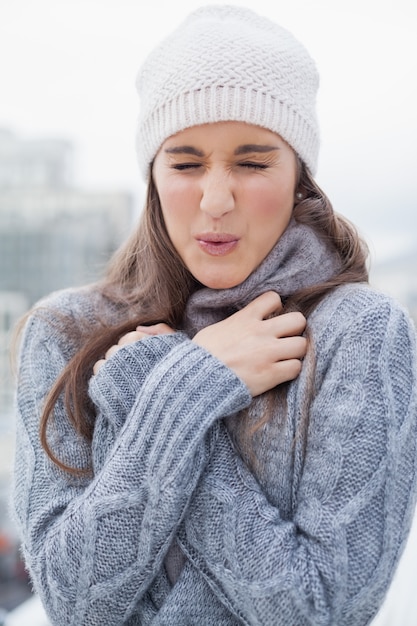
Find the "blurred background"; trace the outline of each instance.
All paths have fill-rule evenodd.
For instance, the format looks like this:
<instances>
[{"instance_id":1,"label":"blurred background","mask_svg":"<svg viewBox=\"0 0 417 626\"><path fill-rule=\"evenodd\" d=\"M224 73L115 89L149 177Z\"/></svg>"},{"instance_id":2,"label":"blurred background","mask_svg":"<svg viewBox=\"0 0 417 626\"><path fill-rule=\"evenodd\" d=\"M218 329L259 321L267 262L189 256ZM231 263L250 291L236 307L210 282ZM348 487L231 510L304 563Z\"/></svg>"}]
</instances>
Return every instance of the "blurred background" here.
<instances>
[{"instance_id":1,"label":"blurred background","mask_svg":"<svg viewBox=\"0 0 417 626\"><path fill-rule=\"evenodd\" d=\"M106 261L136 222L143 202L144 185L137 170L134 143L138 106L134 81L141 62L152 47L193 10L207 2L181 0L146 3L131 0L0 0L0 605L9 615L4 623L11 624L15 610L31 594L17 550L15 533L6 513L13 453L13 384L9 355L11 331L18 319L41 297L53 290L92 281L99 276ZM318 105L322 136L321 154L317 179L336 208L356 224L371 248L371 283L400 300L417 320L417 186L416 163L417 127L417 20L413 0L315 0L249 0L229 3L243 5L265 15L291 30L307 47L317 63L322 78ZM394 617L383 624L417 625L417 617L398 619L401 604L398 597ZM32 621L23 623L36 625L32 604Z\"/></svg>"}]
</instances>

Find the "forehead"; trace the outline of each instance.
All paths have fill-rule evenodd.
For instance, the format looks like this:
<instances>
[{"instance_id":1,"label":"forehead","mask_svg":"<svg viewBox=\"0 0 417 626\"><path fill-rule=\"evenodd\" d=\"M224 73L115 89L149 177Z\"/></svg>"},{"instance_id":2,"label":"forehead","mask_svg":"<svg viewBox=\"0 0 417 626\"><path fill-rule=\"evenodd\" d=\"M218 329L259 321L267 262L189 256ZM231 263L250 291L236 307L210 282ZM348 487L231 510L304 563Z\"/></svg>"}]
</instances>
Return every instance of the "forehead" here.
<instances>
[{"instance_id":1,"label":"forehead","mask_svg":"<svg viewBox=\"0 0 417 626\"><path fill-rule=\"evenodd\" d=\"M224 122L219 122L190 127L179 132L167 139L162 146L162 150L171 149L180 146L191 146L200 148L202 152L218 147L235 149L238 145L249 144L269 145L273 146L285 143L279 135L267 129L242 122L228 121Z\"/></svg>"}]
</instances>

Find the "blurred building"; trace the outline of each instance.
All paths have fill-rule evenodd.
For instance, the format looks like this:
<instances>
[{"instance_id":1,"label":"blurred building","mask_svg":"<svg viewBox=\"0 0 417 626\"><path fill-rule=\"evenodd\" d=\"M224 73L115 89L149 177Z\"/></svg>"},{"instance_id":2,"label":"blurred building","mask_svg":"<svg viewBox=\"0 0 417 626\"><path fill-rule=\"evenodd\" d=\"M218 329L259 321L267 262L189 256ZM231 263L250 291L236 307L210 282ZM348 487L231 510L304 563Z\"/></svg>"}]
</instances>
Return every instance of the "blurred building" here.
<instances>
[{"instance_id":1,"label":"blurred building","mask_svg":"<svg viewBox=\"0 0 417 626\"><path fill-rule=\"evenodd\" d=\"M111 254L127 232L131 219L130 202L127 194L91 192L62 187L0 189L0 291L19 291L25 294L31 304L43 295L59 288L86 283L97 278Z\"/></svg>"},{"instance_id":2,"label":"blurred building","mask_svg":"<svg viewBox=\"0 0 417 626\"><path fill-rule=\"evenodd\" d=\"M132 204L130 195L126 193L91 192L76 188L73 181L73 149L68 142L54 139L36 140L22 140L8 131L0 131L0 291L24 293L30 306L41 296L61 287L83 284L97 278L109 257L128 231L132 220Z\"/></svg>"},{"instance_id":3,"label":"blurred building","mask_svg":"<svg viewBox=\"0 0 417 626\"><path fill-rule=\"evenodd\" d=\"M73 148L69 142L58 139L21 139L8 129L0 128L0 186L2 190L9 188L34 187L59 187L71 185L73 177Z\"/></svg>"}]
</instances>

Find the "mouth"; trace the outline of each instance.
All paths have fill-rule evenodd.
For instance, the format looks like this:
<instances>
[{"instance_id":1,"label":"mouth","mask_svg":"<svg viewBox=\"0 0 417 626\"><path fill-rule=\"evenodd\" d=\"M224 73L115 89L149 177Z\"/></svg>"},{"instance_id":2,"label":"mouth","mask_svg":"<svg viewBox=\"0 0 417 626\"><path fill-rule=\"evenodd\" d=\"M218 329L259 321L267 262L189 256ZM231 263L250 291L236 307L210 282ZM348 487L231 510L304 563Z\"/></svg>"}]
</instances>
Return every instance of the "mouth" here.
<instances>
[{"instance_id":1,"label":"mouth","mask_svg":"<svg viewBox=\"0 0 417 626\"><path fill-rule=\"evenodd\" d=\"M195 238L200 248L205 252L212 256L223 256L235 249L239 242L239 238L238 236L226 233L203 233L197 235Z\"/></svg>"}]
</instances>

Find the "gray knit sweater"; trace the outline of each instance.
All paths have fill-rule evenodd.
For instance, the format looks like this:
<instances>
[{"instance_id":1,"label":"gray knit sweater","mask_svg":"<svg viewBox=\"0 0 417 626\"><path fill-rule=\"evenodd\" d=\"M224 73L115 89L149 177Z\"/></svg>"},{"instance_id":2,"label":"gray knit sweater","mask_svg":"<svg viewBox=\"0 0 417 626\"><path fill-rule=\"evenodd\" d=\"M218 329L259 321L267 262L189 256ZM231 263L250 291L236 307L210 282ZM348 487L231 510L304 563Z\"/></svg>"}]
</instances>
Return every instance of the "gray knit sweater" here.
<instances>
[{"instance_id":1,"label":"gray knit sweater","mask_svg":"<svg viewBox=\"0 0 417 626\"><path fill-rule=\"evenodd\" d=\"M69 290L51 296L27 323L21 353L19 378L14 508L34 586L55 626L175 625L356 626L368 624L382 602L407 537L414 506L417 480L417 400L415 331L405 312L395 302L363 285L346 285L325 298L308 320L313 342L299 377L288 386L286 415L279 412L249 440L239 425L263 413L263 398L253 401L241 380L217 359L189 339L200 328L229 314L271 287L284 296L299 287L319 282L335 271L335 260L308 228L291 225L267 260L239 287L221 292L204 289L191 297L182 330L172 335L150 337L120 349L90 381L89 393L98 413L91 446L76 434L59 402L49 436L59 457L77 467L93 466L93 477L72 478L52 464L40 446L38 430L43 401L54 380L77 348L58 329L63 316L94 322L98 314L110 320L116 317L115 309L94 289ZM306 406L308 410L308 433L302 426ZM249 407L249 418L238 413ZM314 394L310 406L306 402L307 394Z\"/></svg>"}]
</instances>

